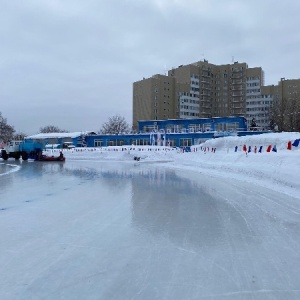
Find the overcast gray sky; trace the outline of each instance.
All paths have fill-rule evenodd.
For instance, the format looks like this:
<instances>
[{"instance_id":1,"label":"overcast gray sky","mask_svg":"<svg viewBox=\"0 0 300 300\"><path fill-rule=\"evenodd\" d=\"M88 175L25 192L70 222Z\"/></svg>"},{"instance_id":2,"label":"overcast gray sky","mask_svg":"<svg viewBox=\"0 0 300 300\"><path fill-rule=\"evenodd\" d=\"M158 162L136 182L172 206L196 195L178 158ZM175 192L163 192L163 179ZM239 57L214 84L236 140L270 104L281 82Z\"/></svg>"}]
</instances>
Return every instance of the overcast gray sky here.
<instances>
[{"instance_id":1,"label":"overcast gray sky","mask_svg":"<svg viewBox=\"0 0 300 300\"><path fill-rule=\"evenodd\" d=\"M267 0L136 0L0 0L0 110L10 125L14 126L16 130L31 134L37 133L40 127L51 124L70 131L98 130L109 117L118 114L125 117L130 125L132 121L132 86L134 82L168 70L179 65L192 63L204 59L215 64L231 64L233 56L235 61L248 63L249 67L262 67L265 72L265 84L277 84L281 77L290 78L300 78L300 33L300 1L292 0L279 1Z\"/></svg>"}]
</instances>

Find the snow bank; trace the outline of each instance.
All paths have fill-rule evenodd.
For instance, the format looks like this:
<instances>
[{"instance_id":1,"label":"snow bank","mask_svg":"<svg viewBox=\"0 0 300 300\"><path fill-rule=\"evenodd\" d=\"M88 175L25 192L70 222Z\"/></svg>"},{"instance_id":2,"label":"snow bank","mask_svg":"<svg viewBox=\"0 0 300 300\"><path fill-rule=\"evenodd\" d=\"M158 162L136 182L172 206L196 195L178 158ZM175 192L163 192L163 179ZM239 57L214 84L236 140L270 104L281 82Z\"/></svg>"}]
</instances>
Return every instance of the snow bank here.
<instances>
[{"instance_id":1,"label":"snow bank","mask_svg":"<svg viewBox=\"0 0 300 300\"><path fill-rule=\"evenodd\" d=\"M70 150L66 149L63 150L67 160L83 159L94 160L106 160L125 161L137 163L133 157L140 157L139 165L146 162L159 163L165 162L164 166L184 170L193 171L217 178L223 177L252 182L300 199L300 146L297 147L291 146L291 150L288 150L288 145L293 143L300 138L300 133L268 133L266 134L242 137L224 137L209 140L202 144L191 148L192 152L184 152L178 149L169 147L147 146L131 146L96 148L79 148ZM46 154L57 155L58 150L47 150ZM273 151L267 152L267 148L271 145L277 152ZM247 151L242 151L245 144ZM259 147L262 147L262 151L258 152ZM257 148L256 154L254 151L255 145ZM251 145L251 152L248 151Z\"/></svg>"}]
</instances>

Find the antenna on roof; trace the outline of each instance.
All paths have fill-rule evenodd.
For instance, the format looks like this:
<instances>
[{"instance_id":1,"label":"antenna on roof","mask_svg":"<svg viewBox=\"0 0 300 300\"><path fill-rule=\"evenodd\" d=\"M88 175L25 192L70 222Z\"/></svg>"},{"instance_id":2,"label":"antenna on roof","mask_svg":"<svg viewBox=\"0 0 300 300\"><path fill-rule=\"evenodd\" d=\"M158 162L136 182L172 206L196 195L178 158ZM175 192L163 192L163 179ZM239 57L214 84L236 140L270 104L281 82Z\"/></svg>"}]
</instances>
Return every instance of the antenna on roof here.
<instances>
[{"instance_id":1,"label":"antenna on roof","mask_svg":"<svg viewBox=\"0 0 300 300\"><path fill-rule=\"evenodd\" d=\"M165 63L164 68L164 75L167 75L167 67Z\"/></svg>"},{"instance_id":2,"label":"antenna on roof","mask_svg":"<svg viewBox=\"0 0 300 300\"><path fill-rule=\"evenodd\" d=\"M232 56L232 63L234 63L234 56Z\"/></svg>"}]
</instances>

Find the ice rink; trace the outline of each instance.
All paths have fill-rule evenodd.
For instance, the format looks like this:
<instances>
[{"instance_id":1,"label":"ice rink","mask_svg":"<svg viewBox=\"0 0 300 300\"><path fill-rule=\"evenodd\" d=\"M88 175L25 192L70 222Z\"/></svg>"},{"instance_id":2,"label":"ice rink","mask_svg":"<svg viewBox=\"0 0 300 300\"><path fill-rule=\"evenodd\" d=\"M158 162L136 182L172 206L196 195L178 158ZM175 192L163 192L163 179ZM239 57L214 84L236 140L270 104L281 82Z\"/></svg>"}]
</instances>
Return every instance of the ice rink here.
<instances>
[{"instance_id":1,"label":"ice rink","mask_svg":"<svg viewBox=\"0 0 300 300\"><path fill-rule=\"evenodd\" d=\"M299 221L300 207L299 200L262 187L229 179L211 177L187 171L168 169L165 163L150 163L87 161L75 161L69 160L63 163L9 161L0 163L0 232L1 236L0 253L0 300L31 299L62 299L137 300L170 299L174 300L221 299L300 299L300 225Z\"/></svg>"}]
</instances>

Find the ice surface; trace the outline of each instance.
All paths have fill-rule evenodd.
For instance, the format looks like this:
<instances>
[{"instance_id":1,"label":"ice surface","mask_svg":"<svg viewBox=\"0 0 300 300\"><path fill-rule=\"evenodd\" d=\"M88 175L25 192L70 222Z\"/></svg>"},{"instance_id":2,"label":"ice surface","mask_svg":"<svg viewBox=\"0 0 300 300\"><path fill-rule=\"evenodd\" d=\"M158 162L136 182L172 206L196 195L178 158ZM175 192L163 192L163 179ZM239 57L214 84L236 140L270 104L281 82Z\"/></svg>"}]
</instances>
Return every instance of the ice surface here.
<instances>
[{"instance_id":1,"label":"ice surface","mask_svg":"<svg viewBox=\"0 0 300 300\"><path fill-rule=\"evenodd\" d=\"M152 299L300 299L299 220L300 208L299 199L249 182L222 177L211 176L187 170L177 170L167 164L136 163L132 161L78 161L70 159L63 163L8 161L0 164L0 199L0 231L1 235L0 254L0 299Z\"/></svg>"}]
</instances>

